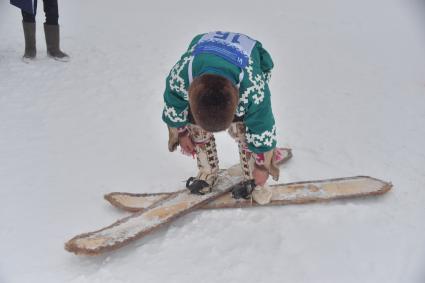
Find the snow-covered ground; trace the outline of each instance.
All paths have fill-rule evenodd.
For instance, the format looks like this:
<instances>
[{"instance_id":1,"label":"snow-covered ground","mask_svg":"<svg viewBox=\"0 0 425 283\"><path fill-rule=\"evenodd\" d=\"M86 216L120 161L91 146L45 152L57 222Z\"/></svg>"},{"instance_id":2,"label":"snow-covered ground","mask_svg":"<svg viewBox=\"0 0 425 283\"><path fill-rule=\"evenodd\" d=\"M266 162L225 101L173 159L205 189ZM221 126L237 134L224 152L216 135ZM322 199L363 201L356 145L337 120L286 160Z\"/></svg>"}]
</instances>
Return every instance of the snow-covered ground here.
<instances>
[{"instance_id":1,"label":"snow-covered ground","mask_svg":"<svg viewBox=\"0 0 425 283\"><path fill-rule=\"evenodd\" d=\"M267 1L219 0L209 4L194 0L176 1L138 1L60 0L62 48L73 57L69 63L54 62L46 57L42 26L43 14L40 2L37 35L39 56L36 62L25 64L20 60L23 50L23 37L19 11L4 1L0 1L0 224L0 283L53 282L100 282L104 283L137 282L425 282L425 5L419 0L381 0ZM110 191L151 192L171 191L183 186L182 181L195 173L194 160L179 154L170 154L167 149L167 131L160 118L165 77L194 35L211 30L230 30L245 33L262 41L273 57L276 65L271 82L272 97L281 145L293 147L295 158L282 169L282 182L366 174L393 182L394 190L378 198L299 206L195 212L150 236L113 253L97 257L78 257L65 251L62 244L76 234L100 228L127 214L110 207L101 197ZM221 164L224 168L238 161L236 146L226 134L219 134L218 139Z\"/></svg>"}]
</instances>

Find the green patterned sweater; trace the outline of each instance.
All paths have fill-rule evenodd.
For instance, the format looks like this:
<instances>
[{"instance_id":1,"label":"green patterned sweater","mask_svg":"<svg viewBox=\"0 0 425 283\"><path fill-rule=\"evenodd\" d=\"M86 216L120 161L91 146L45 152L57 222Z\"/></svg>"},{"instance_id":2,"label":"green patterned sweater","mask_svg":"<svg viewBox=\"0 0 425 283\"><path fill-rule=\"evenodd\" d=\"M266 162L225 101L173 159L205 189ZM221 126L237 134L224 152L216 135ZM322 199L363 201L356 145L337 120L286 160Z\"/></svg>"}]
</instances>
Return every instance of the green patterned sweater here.
<instances>
[{"instance_id":1,"label":"green patterned sweater","mask_svg":"<svg viewBox=\"0 0 425 283\"><path fill-rule=\"evenodd\" d=\"M273 63L269 53L263 48L261 43L243 35L235 33L217 32L197 35L192 41L187 50L171 70L166 80L166 88L164 94L164 100L165 104L162 116L163 121L170 127L182 127L188 124L188 89L192 79L206 73L211 73L221 75L231 80L239 89L239 103L235 115L242 118L245 125L248 148L255 153L263 153L276 147L276 127L271 105L270 94L268 83ZM202 52L195 52L204 38L208 35L212 38L226 39L234 49L233 43L245 40L251 49L242 54L248 55L244 66L240 58L235 59L237 64L228 58L232 58L233 54L222 50L223 55L230 54L227 58L208 51ZM229 39L229 34L234 37ZM209 49L214 51L214 47Z\"/></svg>"}]
</instances>

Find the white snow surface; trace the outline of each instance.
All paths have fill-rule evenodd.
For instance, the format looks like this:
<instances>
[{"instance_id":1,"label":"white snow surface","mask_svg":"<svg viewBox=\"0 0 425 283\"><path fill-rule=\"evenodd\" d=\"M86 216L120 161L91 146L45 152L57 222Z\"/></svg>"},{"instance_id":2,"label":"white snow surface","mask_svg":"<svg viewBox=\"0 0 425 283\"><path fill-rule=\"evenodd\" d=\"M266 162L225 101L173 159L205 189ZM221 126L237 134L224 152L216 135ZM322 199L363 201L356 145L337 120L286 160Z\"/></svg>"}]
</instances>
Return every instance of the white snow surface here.
<instances>
[{"instance_id":1,"label":"white snow surface","mask_svg":"<svg viewBox=\"0 0 425 283\"><path fill-rule=\"evenodd\" d=\"M249 1L136 1L60 0L61 45L72 57L69 63L56 62L46 57L42 24L43 17L41 0L37 20L38 59L28 65L21 61L24 46L20 12L6 1L0 2L0 271L0 283L53 282L90 283L162 282L425 282L425 4L418 0L399 0ZM64 250L63 243L77 234L101 228L128 214L112 207L103 200L103 194L114 191L138 193L172 191L183 188L182 181L195 174L194 160L178 153L172 154L167 151L167 131L161 119L162 97L166 75L183 52L194 35L213 30L229 30L245 33L261 41L272 55L275 65L271 83L272 101L277 124L280 145L293 148L294 158L282 170L280 183L367 174L394 183L393 191L375 198L293 206L205 211L191 213L147 237L117 251L97 257L78 257ZM230 166L238 160L236 145L226 133L217 136L221 167Z\"/></svg>"}]
</instances>

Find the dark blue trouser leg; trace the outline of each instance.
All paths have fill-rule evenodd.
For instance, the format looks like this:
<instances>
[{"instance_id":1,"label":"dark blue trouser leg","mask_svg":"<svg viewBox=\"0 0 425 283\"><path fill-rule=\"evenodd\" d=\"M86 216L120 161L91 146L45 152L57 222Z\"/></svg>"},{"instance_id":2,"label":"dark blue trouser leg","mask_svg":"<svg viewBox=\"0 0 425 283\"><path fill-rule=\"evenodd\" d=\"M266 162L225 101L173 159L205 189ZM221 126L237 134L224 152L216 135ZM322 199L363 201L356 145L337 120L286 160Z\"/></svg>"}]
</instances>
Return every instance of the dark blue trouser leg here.
<instances>
[{"instance_id":1,"label":"dark blue trouser leg","mask_svg":"<svg viewBox=\"0 0 425 283\"><path fill-rule=\"evenodd\" d=\"M28 13L22 10L21 10L23 21L24 22L31 23L35 23L35 15Z\"/></svg>"},{"instance_id":2,"label":"dark blue trouser leg","mask_svg":"<svg viewBox=\"0 0 425 283\"><path fill-rule=\"evenodd\" d=\"M44 10L46 19L45 23L48 25L58 25L58 20L59 16L58 9L58 1L56 0L43 0L44 4Z\"/></svg>"},{"instance_id":3,"label":"dark blue trouser leg","mask_svg":"<svg viewBox=\"0 0 425 283\"><path fill-rule=\"evenodd\" d=\"M34 14L28 13L22 10L21 11L23 19L23 22L31 23L35 23L35 19L36 15ZM35 0L34 3L34 11L38 10L37 9L37 0Z\"/></svg>"},{"instance_id":4,"label":"dark blue trouser leg","mask_svg":"<svg viewBox=\"0 0 425 283\"><path fill-rule=\"evenodd\" d=\"M43 0L45 17L46 17L45 23L49 25L58 25L58 20L59 16L58 11L58 4L57 0ZM33 15L24 11L22 11L22 15L23 19L24 22L28 22L35 23L35 15ZM37 4L37 0L35 0L35 9L36 11Z\"/></svg>"}]
</instances>

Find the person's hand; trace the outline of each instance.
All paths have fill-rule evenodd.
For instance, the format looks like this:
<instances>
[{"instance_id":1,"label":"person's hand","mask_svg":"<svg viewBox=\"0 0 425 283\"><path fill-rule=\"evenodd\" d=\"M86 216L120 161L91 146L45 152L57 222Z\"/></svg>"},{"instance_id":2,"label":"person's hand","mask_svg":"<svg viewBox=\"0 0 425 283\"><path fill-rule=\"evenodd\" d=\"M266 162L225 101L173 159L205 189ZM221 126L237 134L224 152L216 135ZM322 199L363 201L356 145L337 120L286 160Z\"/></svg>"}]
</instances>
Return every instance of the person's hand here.
<instances>
[{"instance_id":1,"label":"person's hand","mask_svg":"<svg viewBox=\"0 0 425 283\"><path fill-rule=\"evenodd\" d=\"M264 186L269 176L269 175L268 171L264 168L260 168L257 166L255 166L252 173L255 183L258 186Z\"/></svg>"},{"instance_id":2,"label":"person's hand","mask_svg":"<svg viewBox=\"0 0 425 283\"><path fill-rule=\"evenodd\" d=\"M195 151L195 147L188 133L187 135L183 135L179 136L179 143L181 148L184 154L193 155Z\"/></svg>"}]
</instances>

